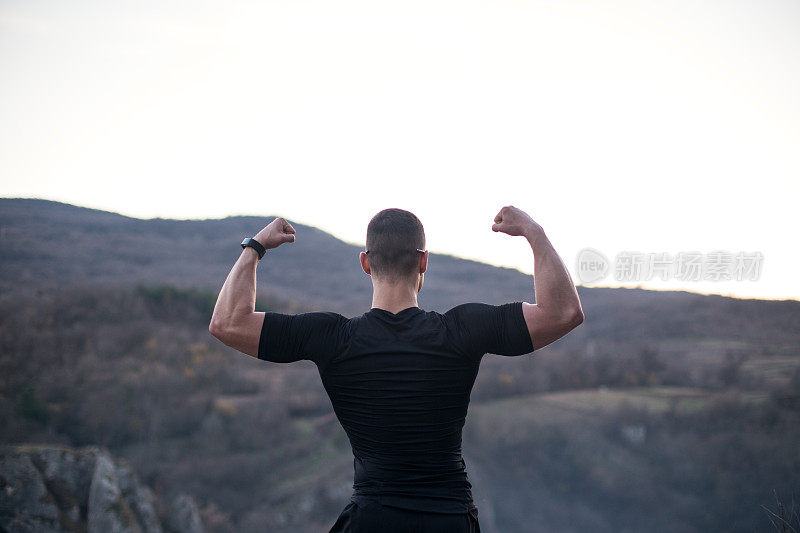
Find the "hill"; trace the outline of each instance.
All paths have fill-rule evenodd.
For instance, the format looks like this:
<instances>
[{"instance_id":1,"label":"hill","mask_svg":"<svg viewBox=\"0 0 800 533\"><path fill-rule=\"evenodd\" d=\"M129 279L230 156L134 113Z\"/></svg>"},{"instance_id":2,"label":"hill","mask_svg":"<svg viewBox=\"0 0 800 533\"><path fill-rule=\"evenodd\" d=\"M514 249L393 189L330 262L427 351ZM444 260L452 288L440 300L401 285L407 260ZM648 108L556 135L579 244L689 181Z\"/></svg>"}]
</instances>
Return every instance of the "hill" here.
<instances>
[{"instance_id":1,"label":"hill","mask_svg":"<svg viewBox=\"0 0 800 533\"><path fill-rule=\"evenodd\" d=\"M273 216L197 220L141 219L47 200L2 198L0 204L0 293L60 287L162 285L218 291L241 250L237 243L261 229ZM579 287L586 314L592 319L564 341L583 345L587 339L629 340L636 338L679 338L774 339L800 345L800 302L746 300L681 292L591 288ZM297 230L297 242L270 251L269 259L260 263L258 274L260 293L315 309L329 309L351 317L367 311L371 300L371 283L358 264L359 247L344 242L316 228L290 221ZM441 312L468 300L496 304L519 300L533 301L533 277L511 268L502 268L442 254L431 254L424 288L420 295L420 307Z\"/></svg>"},{"instance_id":2,"label":"hill","mask_svg":"<svg viewBox=\"0 0 800 533\"><path fill-rule=\"evenodd\" d=\"M216 293L240 251L238 243L271 218L245 217L201 221L143 220L42 200L2 199L0 211L0 443L103 447L128 460L159 501L170 501L185 492L196 498L201 518L210 531L326 532L352 491L352 456L312 362L283 365L261 362L232 351L208 335L207 326ZM484 531L523 532L533 518L543 531L750 531L770 526L761 505L771 506L774 489L787 503L800 481L800 303L733 299L676 292L579 288L588 319L574 334L536 353L518 358L488 355L482 360L464 433L464 453ZM298 241L259 267L259 308L286 312L325 308L353 316L367 310L370 282L357 266L357 248L316 229L295 223ZM468 300L495 303L532 298L532 278L519 272L433 253L420 306L438 311ZM191 261L203 249L205 261Z\"/></svg>"}]
</instances>

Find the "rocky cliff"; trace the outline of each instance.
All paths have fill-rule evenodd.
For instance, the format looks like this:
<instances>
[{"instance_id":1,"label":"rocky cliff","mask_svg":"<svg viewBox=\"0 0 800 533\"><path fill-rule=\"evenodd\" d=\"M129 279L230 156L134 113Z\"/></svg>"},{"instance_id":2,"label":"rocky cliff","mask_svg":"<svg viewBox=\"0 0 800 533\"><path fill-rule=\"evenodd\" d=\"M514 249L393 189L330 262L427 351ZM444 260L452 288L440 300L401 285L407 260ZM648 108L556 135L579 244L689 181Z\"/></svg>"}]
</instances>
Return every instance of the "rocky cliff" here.
<instances>
[{"instance_id":1,"label":"rocky cliff","mask_svg":"<svg viewBox=\"0 0 800 533\"><path fill-rule=\"evenodd\" d=\"M141 484L127 462L113 459L105 449L94 447L77 449L49 446L7 446L0 449L0 531L12 533L22 532L155 533L201 533L204 529L195 502L188 495L179 495L165 505L159 505L150 489Z\"/></svg>"}]
</instances>

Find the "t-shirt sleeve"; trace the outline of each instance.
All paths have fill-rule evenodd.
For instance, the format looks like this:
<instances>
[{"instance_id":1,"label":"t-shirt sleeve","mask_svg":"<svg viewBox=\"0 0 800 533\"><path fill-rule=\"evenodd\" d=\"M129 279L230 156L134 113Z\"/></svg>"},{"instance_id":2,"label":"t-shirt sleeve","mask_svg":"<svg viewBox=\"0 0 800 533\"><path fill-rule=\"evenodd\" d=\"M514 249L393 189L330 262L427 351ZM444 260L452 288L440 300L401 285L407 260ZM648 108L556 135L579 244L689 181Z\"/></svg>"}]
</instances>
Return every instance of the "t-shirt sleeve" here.
<instances>
[{"instance_id":1,"label":"t-shirt sleeve","mask_svg":"<svg viewBox=\"0 0 800 533\"><path fill-rule=\"evenodd\" d=\"M534 351L530 334L522 310L522 301L498 305L480 303L468 303L457 306L445 313L450 338L460 352L472 360L480 360L484 354L489 353L507 356L523 355Z\"/></svg>"},{"instance_id":2,"label":"t-shirt sleeve","mask_svg":"<svg viewBox=\"0 0 800 533\"><path fill-rule=\"evenodd\" d=\"M342 350L345 342L345 326L348 320L340 314L329 312L314 312L298 314L287 314L266 312L260 335L257 358L268 361L286 363L302 360L312 360L321 368L327 365L328 361Z\"/></svg>"}]
</instances>

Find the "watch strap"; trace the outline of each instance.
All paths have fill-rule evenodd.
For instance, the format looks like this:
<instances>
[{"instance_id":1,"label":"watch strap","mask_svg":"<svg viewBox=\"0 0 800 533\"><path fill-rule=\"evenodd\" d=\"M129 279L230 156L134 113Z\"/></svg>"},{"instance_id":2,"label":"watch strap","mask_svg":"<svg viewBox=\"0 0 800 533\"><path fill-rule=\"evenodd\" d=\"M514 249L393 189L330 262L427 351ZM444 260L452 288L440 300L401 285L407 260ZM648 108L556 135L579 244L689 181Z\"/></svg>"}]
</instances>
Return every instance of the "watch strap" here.
<instances>
[{"instance_id":1,"label":"watch strap","mask_svg":"<svg viewBox=\"0 0 800 533\"><path fill-rule=\"evenodd\" d=\"M256 250L259 256L259 260L265 255L266 251L263 245L256 240L252 238L246 238L242 241L241 245L243 249L247 247L251 247Z\"/></svg>"}]
</instances>

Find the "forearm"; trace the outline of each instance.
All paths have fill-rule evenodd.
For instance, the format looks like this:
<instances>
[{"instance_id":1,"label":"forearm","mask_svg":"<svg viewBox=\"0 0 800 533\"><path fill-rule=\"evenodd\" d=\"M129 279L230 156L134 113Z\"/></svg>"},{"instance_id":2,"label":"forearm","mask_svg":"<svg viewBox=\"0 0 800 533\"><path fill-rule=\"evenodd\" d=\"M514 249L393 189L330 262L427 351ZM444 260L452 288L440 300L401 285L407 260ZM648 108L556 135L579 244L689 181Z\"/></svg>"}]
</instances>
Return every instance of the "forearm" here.
<instances>
[{"instance_id":1,"label":"forearm","mask_svg":"<svg viewBox=\"0 0 800 533\"><path fill-rule=\"evenodd\" d=\"M550 316L557 317L570 321L578 317L582 319L583 315L580 301L577 291L566 266L555 250L547 237L539 227L526 232L524 236L531 246L534 257L534 285L536 305L545 313Z\"/></svg>"},{"instance_id":2,"label":"forearm","mask_svg":"<svg viewBox=\"0 0 800 533\"><path fill-rule=\"evenodd\" d=\"M241 254L228 275L222 287L215 305L211 322L212 326L219 329L234 324L243 317L249 315L255 311L256 292L256 269L258 262L258 254L251 246L243 249Z\"/></svg>"}]
</instances>

